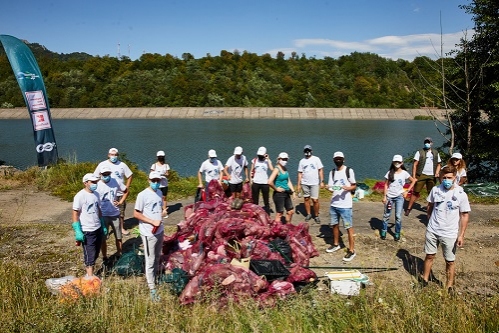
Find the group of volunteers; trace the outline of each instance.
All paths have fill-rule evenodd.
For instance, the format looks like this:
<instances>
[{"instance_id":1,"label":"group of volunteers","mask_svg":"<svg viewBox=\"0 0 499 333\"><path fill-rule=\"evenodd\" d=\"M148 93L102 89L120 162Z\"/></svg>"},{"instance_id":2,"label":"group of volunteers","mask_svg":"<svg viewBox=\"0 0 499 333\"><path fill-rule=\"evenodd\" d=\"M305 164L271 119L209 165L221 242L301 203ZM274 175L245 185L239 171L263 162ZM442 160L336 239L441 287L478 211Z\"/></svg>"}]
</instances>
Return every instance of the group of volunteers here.
<instances>
[{"instance_id":1,"label":"group of volunteers","mask_svg":"<svg viewBox=\"0 0 499 333\"><path fill-rule=\"evenodd\" d=\"M332 193L329 209L333 240L326 252L331 253L340 250L340 219L348 237L348 247L342 260L348 262L356 257L352 214L353 199L357 186L354 170L345 164L345 154L337 150L333 155L334 168L328 173L326 185L321 159L314 155L310 144L303 147L303 157L298 164L298 176L296 190L289 175L288 168L289 155L285 152L279 153L274 165L265 147L259 147L253 160L248 160L239 145L223 165L214 149L208 150L208 159L202 162L198 172L198 187L206 192L211 181L216 179L226 190L226 195L235 199L240 197L245 182L250 182L253 203L258 205L262 196L264 210L270 215L272 211L270 204L270 188L275 208L275 223L291 223L294 210L293 199L303 196L305 220L321 224L319 190L324 188ZM428 220L424 246L426 254L421 282L424 286L428 283L434 258L440 244L446 263L447 287L450 291L454 283L456 246L462 246L469 217L470 207L467 196L461 185L466 182L466 166L461 154L455 152L443 168L438 151L432 147L433 141L427 137L424 141L424 147L415 153L411 174L406 170L402 156L394 155L385 179L383 198L384 212L380 238L385 241L388 231L388 223L393 209L395 213L395 228L393 235L395 241L401 240L403 206L408 193L412 192L404 215L409 215L424 185L428 192L427 216ZM133 175L129 167L119 159L117 148L110 148L107 159L99 164L93 173L86 174L83 178L84 188L75 195L73 203L72 225L75 232L75 239L82 244L87 277L93 276L95 264L101 250L104 263L108 260L106 240L109 228L113 229L118 257L122 253L122 235L129 233L123 227L126 201ZM138 194L134 209L134 216L138 221L145 254L145 273L152 300L158 299L155 283L164 236L163 219L168 218L167 203L169 166L165 161L165 151L157 151L157 161L150 167L149 186Z\"/></svg>"}]
</instances>

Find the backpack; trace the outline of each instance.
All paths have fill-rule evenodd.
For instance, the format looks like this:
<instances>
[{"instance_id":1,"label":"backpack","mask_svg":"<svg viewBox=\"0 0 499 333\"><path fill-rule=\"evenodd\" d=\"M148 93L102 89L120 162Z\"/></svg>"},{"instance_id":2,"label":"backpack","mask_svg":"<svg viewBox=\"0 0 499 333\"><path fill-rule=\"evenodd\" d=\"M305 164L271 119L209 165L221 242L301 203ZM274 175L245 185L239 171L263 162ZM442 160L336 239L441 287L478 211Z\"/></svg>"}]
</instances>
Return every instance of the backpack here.
<instances>
[{"instance_id":1,"label":"backpack","mask_svg":"<svg viewBox=\"0 0 499 333\"><path fill-rule=\"evenodd\" d=\"M350 170L351 168L347 166L346 167L346 173L347 179L350 178ZM331 171L333 182L334 182L334 175L336 170L334 167ZM350 192L353 196L355 194L355 190L351 190Z\"/></svg>"}]
</instances>

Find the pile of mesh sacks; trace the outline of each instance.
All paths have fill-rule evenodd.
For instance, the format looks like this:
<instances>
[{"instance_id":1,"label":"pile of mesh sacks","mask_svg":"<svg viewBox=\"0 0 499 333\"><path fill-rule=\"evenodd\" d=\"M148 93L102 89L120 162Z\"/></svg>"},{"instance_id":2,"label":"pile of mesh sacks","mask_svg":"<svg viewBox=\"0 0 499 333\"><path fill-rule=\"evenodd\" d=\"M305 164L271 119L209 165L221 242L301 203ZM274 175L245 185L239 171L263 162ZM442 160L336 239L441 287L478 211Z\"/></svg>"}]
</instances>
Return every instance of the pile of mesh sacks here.
<instances>
[{"instance_id":1,"label":"pile of mesh sacks","mask_svg":"<svg viewBox=\"0 0 499 333\"><path fill-rule=\"evenodd\" d=\"M238 301L250 297L265 305L273 305L278 298L283 298L296 292L296 288L318 280L316 274L308 268L310 258L320 255L312 243L306 222L295 225L274 222L261 207L252 203L249 183L244 185L240 200L227 198L220 184L213 180L209 185L205 201L200 201L184 208L184 220L179 223L177 232L165 238L161 261L165 272L182 272L187 282L179 296L182 304L190 304L201 299L216 288L218 302ZM256 273L244 264L259 261L280 261L289 273L280 278L272 279ZM276 243L288 245L289 254L276 247Z\"/></svg>"}]
</instances>

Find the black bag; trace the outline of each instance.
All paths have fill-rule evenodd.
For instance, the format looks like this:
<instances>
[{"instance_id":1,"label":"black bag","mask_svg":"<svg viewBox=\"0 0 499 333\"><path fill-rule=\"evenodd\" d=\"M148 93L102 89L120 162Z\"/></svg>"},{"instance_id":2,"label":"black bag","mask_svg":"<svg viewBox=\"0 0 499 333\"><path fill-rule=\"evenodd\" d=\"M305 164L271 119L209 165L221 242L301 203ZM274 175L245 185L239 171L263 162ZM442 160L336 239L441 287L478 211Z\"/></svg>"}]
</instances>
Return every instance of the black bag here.
<instances>
[{"instance_id":1,"label":"black bag","mask_svg":"<svg viewBox=\"0 0 499 333\"><path fill-rule=\"evenodd\" d=\"M278 252L283 258L286 262L287 264L291 264L293 262L292 255L292 250L288 242L285 240L281 238L276 238L268 243L269 248L274 252Z\"/></svg>"},{"instance_id":2,"label":"black bag","mask_svg":"<svg viewBox=\"0 0 499 333\"><path fill-rule=\"evenodd\" d=\"M281 261L277 260L250 260L250 269L255 273L260 276L265 276L268 281L279 279L283 279L289 276L290 274L289 270L283 265Z\"/></svg>"},{"instance_id":3,"label":"black bag","mask_svg":"<svg viewBox=\"0 0 499 333\"><path fill-rule=\"evenodd\" d=\"M112 270L116 274L121 276L126 277L134 275L141 275L144 273L145 261L144 255L139 255L139 250L134 247L133 250L128 252L125 252L115 264Z\"/></svg>"}]
</instances>

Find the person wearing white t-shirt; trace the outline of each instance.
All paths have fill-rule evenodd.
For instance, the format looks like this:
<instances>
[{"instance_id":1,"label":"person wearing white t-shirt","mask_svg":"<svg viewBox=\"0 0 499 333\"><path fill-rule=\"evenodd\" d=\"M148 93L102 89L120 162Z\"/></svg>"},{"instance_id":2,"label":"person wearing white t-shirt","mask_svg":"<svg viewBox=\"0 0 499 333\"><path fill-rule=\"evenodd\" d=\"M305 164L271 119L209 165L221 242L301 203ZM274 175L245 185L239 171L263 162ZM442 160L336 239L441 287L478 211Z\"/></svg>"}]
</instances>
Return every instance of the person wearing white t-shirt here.
<instances>
[{"instance_id":1,"label":"person wearing white t-shirt","mask_svg":"<svg viewBox=\"0 0 499 333\"><path fill-rule=\"evenodd\" d=\"M239 146L234 149L233 156L229 157L225 165L224 172L228 179L229 185L229 189L231 193L232 198L239 198L242 191L243 181L249 182L248 167L248 162L246 158L243 154L243 149ZM243 180L243 173L245 178Z\"/></svg>"},{"instance_id":2,"label":"person wearing white t-shirt","mask_svg":"<svg viewBox=\"0 0 499 333\"><path fill-rule=\"evenodd\" d=\"M392 209L395 208L395 229L394 240L399 242L402 225L402 215L404 200L408 192L412 190L416 182L416 179L412 177L407 171L403 163L403 159L401 155L394 155L389 170L385 176L384 195L382 201L384 205L383 226L380 235L381 239L385 240L389 221ZM404 186L408 180L412 182L406 192Z\"/></svg>"},{"instance_id":3,"label":"person wearing white t-shirt","mask_svg":"<svg viewBox=\"0 0 499 333\"><path fill-rule=\"evenodd\" d=\"M268 183L269 176L268 171L273 171L274 168L270 158L265 147L260 147L257 151L257 157L252 160L252 164L251 166L250 173L252 180L252 187L251 185L253 203L257 205L259 204L259 194L261 191L262 195L264 204L264 210L270 215L269 193L270 191Z\"/></svg>"},{"instance_id":4,"label":"person wearing white t-shirt","mask_svg":"<svg viewBox=\"0 0 499 333\"><path fill-rule=\"evenodd\" d=\"M447 167L450 166L454 166L457 170L455 184L456 182L456 185L460 186L466 183L467 181L466 163L463 159L462 154L458 153L453 153L451 157L448 161L446 165L442 167L442 169ZM443 173L443 170L441 170L440 175L444 174ZM441 183L442 179L440 179Z\"/></svg>"},{"instance_id":5,"label":"person wearing white t-shirt","mask_svg":"<svg viewBox=\"0 0 499 333\"><path fill-rule=\"evenodd\" d=\"M96 169L95 168L94 174L96 177L100 177L102 167L107 166L111 169L112 172L111 177L116 179L119 182L124 184L130 191L130 187L133 177L133 173L130 169L127 164L119 160L119 154L118 149L114 148L110 148L108 154L108 159L104 161L100 162ZM120 189L118 192L118 199L122 202L119 206L120 212L120 226L122 230L122 235L129 235L129 231L124 229L124 221L126 206L126 200L121 200L123 193Z\"/></svg>"},{"instance_id":6,"label":"person wearing white t-shirt","mask_svg":"<svg viewBox=\"0 0 499 333\"><path fill-rule=\"evenodd\" d=\"M154 171L149 173L149 187L140 192L137 197L134 210L134 216L139 222L139 229L143 244L145 257L145 273L148 286L150 290L150 296L153 301L159 301L159 296L156 290L155 280L159 273L159 261L161 254L163 244L164 228L162 221L162 203L163 205L162 193L159 189L160 183L163 176L158 172Z\"/></svg>"},{"instance_id":7,"label":"person wearing white t-shirt","mask_svg":"<svg viewBox=\"0 0 499 333\"><path fill-rule=\"evenodd\" d=\"M306 213L305 221L310 221L313 217L316 223L320 224L319 211L320 211L319 196L319 189L324 187L324 180L323 165L319 157L312 155L313 151L311 145L306 145L304 148L304 155L306 156L299 161L298 171L297 192L300 193L303 189L304 205ZM312 201L313 208L315 217L311 213L311 205L310 201Z\"/></svg>"},{"instance_id":8,"label":"person wearing white t-shirt","mask_svg":"<svg viewBox=\"0 0 499 333\"><path fill-rule=\"evenodd\" d=\"M161 150L156 153L157 158L157 162L151 165L150 171L156 171L160 173L163 177L159 188L162 193L163 197L163 211L162 213L164 218L168 218L168 211L167 213L168 208L167 204L168 184L168 179L170 168L169 164L165 163L165 152Z\"/></svg>"},{"instance_id":9,"label":"person wearing white t-shirt","mask_svg":"<svg viewBox=\"0 0 499 333\"><path fill-rule=\"evenodd\" d=\"M439 245L441 246L446 265L446 289L452 294L455 275L455 261L456 247L462 247L464 243L464 237L469 221L469 213L471 209L469 204L468 197L463 188L455 184L455 180L457 171L456 167L450 166L443 171L442 182L439 186L434 187L427 198L428 203L427 212L428 223L426 232L424 269L422 279L423 287L427 284L429 280L434 259Z\"/></svg>"},{"instance_id":10,"label":"person wearing white t-shirt","mask_svg":"<svg viewBox=\"0 0 499 333\"><path fill-rule=\"evenodd\" d=\"M208 199L208 185L213 179L221 183L222 181L223 172L224 168L220 160L217 159L217 154L215 150L212 149L208 151L208 159L203 162L200 167L198 173L198 189L205 189L205 195ZM205 181L203 184L203 173Z\"/></svg>"},{"instance_id":11,"label":"person wearing white t-shirt","mask_svg":"<svg viewBox=\"0 0 499 333\"><path fill-rule=\"evenodd\" d=\"M344 154L338 151L333 154L333 161L336 167L329 174L328 189L332 194L330 210L331 222L331 226L333 233L333 244L325 252L332 253L341 249L339 239L340 235L339 226L340 218L343 222L343 227L347 230L349 246L343 260L347 262L351 261L356 255L354 247L354 234L352 214L353 203L352 194L356 188L356 183L354 171L350 168L344 165Z\"/></svg>"}]
</instances>

